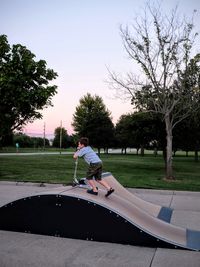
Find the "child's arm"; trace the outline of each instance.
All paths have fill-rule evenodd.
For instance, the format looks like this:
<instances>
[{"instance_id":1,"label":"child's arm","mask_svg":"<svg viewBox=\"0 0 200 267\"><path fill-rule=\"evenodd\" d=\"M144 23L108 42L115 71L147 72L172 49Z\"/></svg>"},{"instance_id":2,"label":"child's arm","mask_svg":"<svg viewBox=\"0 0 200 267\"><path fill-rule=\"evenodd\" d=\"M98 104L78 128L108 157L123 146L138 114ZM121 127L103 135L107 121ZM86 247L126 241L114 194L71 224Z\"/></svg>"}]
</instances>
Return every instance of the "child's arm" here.
<instances>
[{"instance_id":1,"label":"child's arm","mask_svg":"<svg viewBox=\"0 0 200 267\"><path fill-rule=\"evenodd\" d=\"M77 152L75 152L73 156L74 159L76 160L78 157Z\"/></svg>"},{"instance_id":2,"label":"child's arm","mask_svg":"<svg viewBox=\"0 0 200 267\"><path fill-rule=\"evenodd\" d=\"M77 151L74 153L73 158L76 160L78 158L79 154L77 153L81 150L79 149L81 148L77 147Z\"/></svg>"}]
</instances>

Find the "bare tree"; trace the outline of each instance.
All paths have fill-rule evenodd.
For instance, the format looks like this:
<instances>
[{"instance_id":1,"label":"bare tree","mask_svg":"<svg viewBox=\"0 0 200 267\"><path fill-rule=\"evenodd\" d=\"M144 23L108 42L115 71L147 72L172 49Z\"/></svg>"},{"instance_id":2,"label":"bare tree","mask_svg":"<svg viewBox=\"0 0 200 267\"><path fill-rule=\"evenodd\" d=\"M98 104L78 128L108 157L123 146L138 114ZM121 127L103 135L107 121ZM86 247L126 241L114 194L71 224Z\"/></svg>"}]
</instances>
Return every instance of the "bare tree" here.
<instances>
[{"instance_id":1,"label":"bare tree","mask_svg":"<svg viewBox=\"0 0 200 267\"><path fill-rule=\"evenodd\" d=\"M178 17L177 8L172 11L170 16L164 15L160 7L151 6L147 3L143 18L142 15L139 20L136 18L134 24L126 27L120 27L121 34L125 50L128 54L131 60L139 64L142 75L137 77L134 73L130 72L124 77L109 70L110 78L110 82L115 89L122 94L130 97L135 108L141 111L159 113L165 122L167 147L166 148L166 179L174 179L172 164L172 130L178 123L190 115L192 111L199 108L197 98L199 101L199 90L194 90L195 85L187 82L187 69L189 68L192 50L197 33L194 33L193 16L190 23L184 18L180 21Z\"/></svg>"}]
</instances>

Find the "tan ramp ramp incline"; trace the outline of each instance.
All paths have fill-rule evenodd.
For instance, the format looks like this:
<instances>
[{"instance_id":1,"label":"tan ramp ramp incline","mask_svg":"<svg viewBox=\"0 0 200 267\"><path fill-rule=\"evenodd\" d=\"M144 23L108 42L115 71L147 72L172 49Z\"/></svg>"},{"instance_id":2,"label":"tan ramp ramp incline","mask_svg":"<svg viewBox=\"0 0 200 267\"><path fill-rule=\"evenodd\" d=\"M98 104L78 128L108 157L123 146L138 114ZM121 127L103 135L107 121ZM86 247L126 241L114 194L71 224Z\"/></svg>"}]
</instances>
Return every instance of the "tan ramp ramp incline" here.
<instances>
[{"instance_id":1,"label":"tan ramp ramp incline","mask_svg":"<svg viewBox=\"0 0 200 267\"><path fill-rule=\"evenodd\" d=\"M200 232L178 227L152 216L143 209L140 208L116 193L114 193L107 198L105 196L106 190L99 189L99 195L95 196L87 193L85 188L79 186L67 188L64 188L42 193L12 202L0 208L0 230L16 231L81 239L136 245L154 247L182 248L200 251Z\"/></svg>"},{"instance_id":2,"label":"tan ramp ramp incline","mask_svg":"<svg viewBox=\"0 0 200 267\"><path fill-rule=\"evenodd\" d=\"M119 183L115 177L110 173L104 173L102 176L102 178L110 184L115 190L115 194L116 194L126 200L137 206L140 209L148 213L152 216L157 217L157 218L167 222L170 222L172 213L173 210L171 208L165 207L148 202L142 199L131 193ZM100 184L100 188L103 189L103 188Z\"/></svg>"}]
</instances>

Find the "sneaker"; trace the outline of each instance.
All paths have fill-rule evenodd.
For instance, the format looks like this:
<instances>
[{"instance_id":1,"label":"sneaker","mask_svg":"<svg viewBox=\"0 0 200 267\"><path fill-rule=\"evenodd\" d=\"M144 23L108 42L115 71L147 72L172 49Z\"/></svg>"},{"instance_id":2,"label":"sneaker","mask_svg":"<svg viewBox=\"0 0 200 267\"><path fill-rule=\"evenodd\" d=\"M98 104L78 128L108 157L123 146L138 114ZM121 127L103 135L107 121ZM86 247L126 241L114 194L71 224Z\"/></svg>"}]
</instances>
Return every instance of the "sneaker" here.
<instances>
[{"instance_id":1,"label":"sneaker","mask_svg":"<svg viewBox=\"0 0 200 267\"><path fill-rule=\"evenodd\" d=\"M94 192L92 189L88 189L87 192L87 193L95 195L98 195L98 192Z\"/></svg>"},{"instance_id":2,"label":"sneaker","mask_svg":"<svg viewBox=\"0 0 200 267\"><path fill-rule=\"evenodd\" d=\"M114 192L114 189L112 188L110 188L107 192L105 196L106 197L107 197Z\"/></svg>"}]
</instances>

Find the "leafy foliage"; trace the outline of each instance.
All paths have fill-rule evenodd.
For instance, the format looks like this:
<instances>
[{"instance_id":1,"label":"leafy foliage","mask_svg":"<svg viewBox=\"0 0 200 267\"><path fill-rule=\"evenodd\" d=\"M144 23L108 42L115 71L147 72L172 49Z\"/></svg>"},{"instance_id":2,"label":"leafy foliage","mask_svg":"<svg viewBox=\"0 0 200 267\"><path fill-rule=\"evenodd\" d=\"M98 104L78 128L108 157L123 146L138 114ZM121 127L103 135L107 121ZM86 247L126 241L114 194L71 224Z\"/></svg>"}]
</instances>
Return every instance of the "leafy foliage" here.
<instances>
[{"instance_id":1,"label":"leafy foliage","mask_svg":"<svg viewBox=\"0 0 200 267\"><path fill-rule=\"evenodd\" d=\"M44 60L35 61L35 55L24 46L17 44L11 47L8 43L7 36L1 34L0 39L0 139L4 136L16 129L20 129L23 125L36 119L42 118L41 110L49 106L52 106L52 98L56 93L57 86L48 84L57 77L57 73L52 70L47 68Z\"/></svg>"},{"instance_id":2,"label":"leafy foliage","mask_svg":"<svg viewBox=\"0 0 200 267\"><path fill-rule=\"evenodd\" d=\"M69 139L69 137L67 133L67 130L65 128L61 127L57 127L54 132L53 146L56 147L60 147L61 145L61 148L65 148L70 147L71 143Z\"/></svg>"},{"instance_id":3,"label":"leafy foliage","mask_svg":"<svg viewBox=\"0 0 200 267\"><path fill-rule=\"evenodd\" d=\"M166 178L170 179L174 178L172 168L172 142L173 130L175 126L200 108L199 102L200 98L199 82L200 84L199 54L191 60L191 54L194 41L197 34L193 32L194 27L193 20L187 22L184 17L182 20L178 17L177 10L173 10L170 16L164 15L160 5L158 8L147 3L145 11L144 17L137 18L135 24L125 27L121 27L121 33L125 49L131 59L138 64L143 73L142 78L138 78L132 73L128 73L126 78L121 78L114 73L110 73L115 88L127 92L136 110L152 112L161 115L165 124L167 145L166 152Z\"/></svg>"},{"instance_id":4,"label":"leafy foliage","mask_svg":"<svg viewBox=\"0 0 200 267\"><path fill-rule=\"evenodd\" d=\"M110 112L106 108L101 97L95 95L93 98L89 93L80 99L80 104L76 108L76 110L73 116L73 121L72 125L75 131L79 136L79 137L84 136L88 137L90 140L90 144L98 148L108 148L111 143L114 137L114 127L112 121L110 117Z\"/></svg>"},{"instance_id":5,"label":"leafy foliage","mask_svg":"<svg viewBox=\"0 0 200 267\"><path fill-rule=\"evenodd\" d=\"M16 142L19 146L19 148L23 148L27 147L32 148L43 148L44 144L44 138L38 137L31 137L25 134L21 133L15 133L13 139L14 144L16 144ZM49 144L49 140L45 138L45 147L47 147L51 144Z\"/></svg>"},{"instance_id":6,"label":"leafy foliage","mask_svg":"<svg viewBox=\"0 0 200 267\"><path fill-rule=\"evenodd\" d=\"M137 150L141 149L141 153L143 156L143 150L144 148L148 148L151 146L155 147L156 146L157 148L162 141L161 139L162 133L161 124L162 124L161 120L158 116L152 115L149 113L145 113L135 112L135 113L124 115L122 115L116 125L116 138L118 142L118 145L125 148L129 147L133 147L137 149Z\"/></svg>"}]
</instances>

